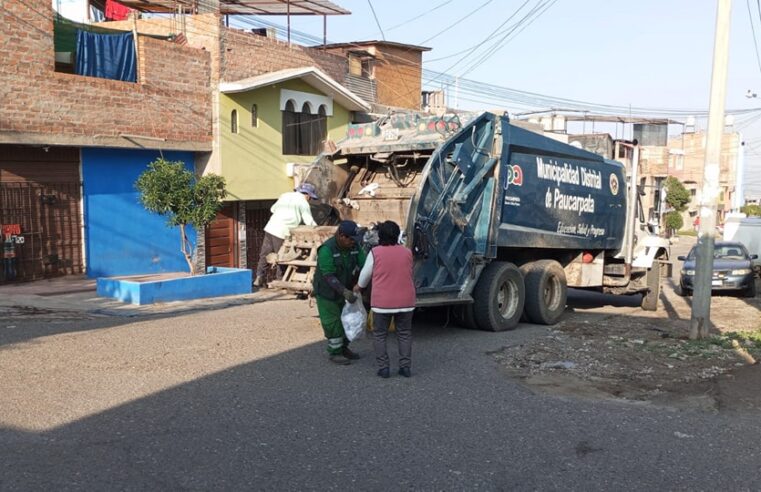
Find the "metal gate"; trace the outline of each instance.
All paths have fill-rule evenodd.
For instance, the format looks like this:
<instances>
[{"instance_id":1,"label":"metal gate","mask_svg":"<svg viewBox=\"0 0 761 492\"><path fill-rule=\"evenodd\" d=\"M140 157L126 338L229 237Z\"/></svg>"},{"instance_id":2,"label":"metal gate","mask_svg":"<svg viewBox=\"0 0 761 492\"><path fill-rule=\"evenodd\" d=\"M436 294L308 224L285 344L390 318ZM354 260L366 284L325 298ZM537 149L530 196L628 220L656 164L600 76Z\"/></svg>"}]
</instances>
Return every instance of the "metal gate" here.
<instances>
[{"instance_id":1,"label":"metal gate","mask_svg":"<svg viewBox=\"0 0 761 492\"><path fill-rule=\"evenodd\" d=\"M0 187L0 223L7 234L3 234L3 261L0 273L0 283L33 280L71 274L83 274L82 243L82 229L80 208L81 184L76 182L52 183L18 182L1 182Z\"/></svg>"},{"instance_id":2,"label":"metal gate","mask_svg":"<svg viewBox=\"0 0 761 492\"><path fill-rule=\"evenodd\" d=\"M252 201L245 204L246 208L245 212L246 220L246 247L247 267L252 270L256 270L260 252L264 237L264 229L271 215L270 208L275 201Z\"/></svg>"}]
</instances>

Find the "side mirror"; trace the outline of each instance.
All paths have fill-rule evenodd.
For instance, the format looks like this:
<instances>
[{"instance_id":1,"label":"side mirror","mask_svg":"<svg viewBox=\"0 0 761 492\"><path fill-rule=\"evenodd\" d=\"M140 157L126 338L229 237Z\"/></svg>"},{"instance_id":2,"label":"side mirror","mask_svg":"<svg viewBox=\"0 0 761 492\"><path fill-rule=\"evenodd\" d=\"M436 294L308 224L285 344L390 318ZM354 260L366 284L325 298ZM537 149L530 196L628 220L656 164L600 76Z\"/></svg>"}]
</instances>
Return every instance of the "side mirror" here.
<instances>
[{"instance_id":1,"label":"side mirror","mask_svg":"<svg viewBox=\"0 0 761 492\"><path fill-rule=\"evenodd\" d=\"M753 255L750 255L750 259L753 260L758 259L759 255L755 254L751 254Z\"/></svg>"},{"instance_id":2,"label":"side mirror","mask_svg":"<svg viewBox=\"0 0 761 492\"><path fill-rule=\"evenodd\" d=\"M681 255L676 258L680 261L686 261L686 256L682 255Z\"/></svg>"}]
</instances>

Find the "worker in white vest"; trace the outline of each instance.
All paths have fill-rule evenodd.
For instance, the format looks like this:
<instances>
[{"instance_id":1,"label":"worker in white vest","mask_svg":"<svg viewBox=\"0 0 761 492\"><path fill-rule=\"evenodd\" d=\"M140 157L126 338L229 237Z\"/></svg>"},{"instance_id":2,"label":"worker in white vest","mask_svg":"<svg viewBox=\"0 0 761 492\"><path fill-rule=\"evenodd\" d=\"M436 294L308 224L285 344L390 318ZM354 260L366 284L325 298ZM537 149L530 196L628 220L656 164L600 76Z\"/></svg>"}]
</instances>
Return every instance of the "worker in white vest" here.
<instances>
[{"instance_id":1,"label":"worker in white vest","mask_svg":"<svg viewBox=\"0 0 761 492\"><path fill-rule=\"evenodd\" d=\"M265 235L261 248L256 272L255 287L262 287L266 285L267 255L278 251L292 229L302 224L313 226L317 225L312 216L309 200L318 199L315 186L310 183L303 183L297 187L295 191L282 194L270 210L272 215L264 229Z\"/></svg>"}]
</instances>

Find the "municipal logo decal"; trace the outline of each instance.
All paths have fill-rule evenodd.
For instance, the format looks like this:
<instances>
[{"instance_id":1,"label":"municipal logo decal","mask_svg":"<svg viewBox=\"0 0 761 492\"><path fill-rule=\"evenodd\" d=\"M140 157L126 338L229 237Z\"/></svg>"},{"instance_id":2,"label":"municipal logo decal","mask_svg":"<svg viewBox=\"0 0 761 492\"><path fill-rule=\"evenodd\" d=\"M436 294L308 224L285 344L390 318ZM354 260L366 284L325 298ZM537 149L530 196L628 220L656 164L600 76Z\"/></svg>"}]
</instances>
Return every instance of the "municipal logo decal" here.
<instances>
[{"instance_id":1,"label":"municipal logo decal","mask_svg":"<svg viewBox=\"0 0 761 492\"><path fill-rule=\"evenodd\" d=\"M523 180L523 175L522 168L518 165L506 165L506 171L505 184L504 189L507 190L510 185L522 186Z\"/></svg>"},{"instance_id":2,"label":"municipal logo decal","mask_svg":"<svg viewBox=\"0 0 761 492\"><path fill-rule=\"evenodd\" d=\"M609 181L610 189L612 195L617 195L619 191L619 182L617 177L616 174L612 173L611 172Z\"/></svg>"}]
</instances>

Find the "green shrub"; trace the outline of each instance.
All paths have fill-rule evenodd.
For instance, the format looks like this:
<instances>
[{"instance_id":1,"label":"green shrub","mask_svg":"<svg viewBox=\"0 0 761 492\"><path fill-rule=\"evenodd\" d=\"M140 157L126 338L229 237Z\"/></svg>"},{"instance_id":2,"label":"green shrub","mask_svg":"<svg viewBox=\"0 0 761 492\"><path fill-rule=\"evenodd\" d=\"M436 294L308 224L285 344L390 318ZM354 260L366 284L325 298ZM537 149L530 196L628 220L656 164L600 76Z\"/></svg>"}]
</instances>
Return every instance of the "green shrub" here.
<instances>
[{"instance_id":1,"label":"green shrub","mask_svg":"<svg viewBox=\"0 0 761 492\"><path fill-rule=\"evenodd\" d=\"M683 219L681 215L678 211L672 211L665 214L664 219L664 225L668 230L677 231L683 227L684 223Z\"/></svg>"},{"instance_id":2,"label":"green shrub","mask_svg":"<svg viewBox=\"0 0 761 492\"><path fill-rule=\"evenodd\" d=\"M178 226L181 234L181 250L189 266L191 274L196 274L192 259L194 248L187 237L185 226L190 225L203 233L204 229L215 217L226 195L224 178L218 175L210 174L198 178L179 161L175 162L167 161L162 157L149 164L148 169L141 174L134 185L140 193L140 201L146 209L167 217L167 226L171 227Z\"/></svg>"},{"instance_id":3,"label":"green shrub","mask_svg":"<svg viewBox=\"0 0 761 492\"><path fill-rule=\"evenodd\" d=\"M742 207L741 212L746 214L749 217L761 217L761 205L750 204Z\"/></svg>"}]
</instances>

